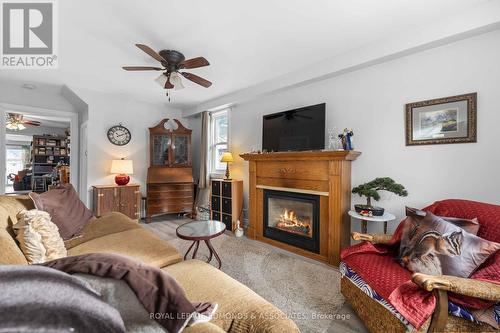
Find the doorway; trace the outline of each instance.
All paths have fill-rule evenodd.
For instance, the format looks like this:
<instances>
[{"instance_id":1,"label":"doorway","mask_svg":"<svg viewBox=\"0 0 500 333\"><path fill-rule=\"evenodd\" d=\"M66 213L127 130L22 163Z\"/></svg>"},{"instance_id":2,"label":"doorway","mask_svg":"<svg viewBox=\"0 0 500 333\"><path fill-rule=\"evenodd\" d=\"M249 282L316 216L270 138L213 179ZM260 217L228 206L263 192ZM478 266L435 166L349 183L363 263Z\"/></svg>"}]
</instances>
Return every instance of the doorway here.
<instances>
[{"instance_id":1,"label":"doorway","mask_svg":"<svg viewBox=\"0 0 500 333\"><path fill-rule=\"evenodd\" d=\"M34 192L42 193L61 183L72 183L78 192L78 149L78 115L74 113L52 110L35 109L30 107L2 105L0 110L2 114L1 125L2 129L1 136L5 143L1 152L2 158L0 162L4 165L1 175L2 179L0 191L6 194L23 194Z\"/></svg>"}]
</instances>

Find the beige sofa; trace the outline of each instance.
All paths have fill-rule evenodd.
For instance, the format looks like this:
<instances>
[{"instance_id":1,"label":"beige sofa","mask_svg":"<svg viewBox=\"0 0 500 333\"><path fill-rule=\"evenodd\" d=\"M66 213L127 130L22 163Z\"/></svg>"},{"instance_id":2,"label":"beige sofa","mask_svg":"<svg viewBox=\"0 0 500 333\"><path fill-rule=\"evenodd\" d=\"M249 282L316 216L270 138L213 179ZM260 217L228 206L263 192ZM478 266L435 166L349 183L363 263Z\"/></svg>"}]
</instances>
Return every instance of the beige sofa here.
<instances>
[{"instance_id":1,"label":"beige sofa","mask_svg":"<svg viewBox=\"0 0 500 333\"><path fill-rule=\"evenodd\" d=\"M162 240L149 231L141 227L138 223L119 213L111 213L99 218L93 218L86 226L81 237L65 242L69 255L75 255L96 252L105 252L121 254L136 258L146 263L163 269L175 278L185 290L188 298L197 301L213 301L219 304L217 315L211 322L198 325L186 329L185 332L299 332L297 326L278 309L251 290L219 270L208 264L197 260L182 261L182 256L177 250L167 242ZM17 222L16 215L21 209L34 209L33 204L30 198L26 196L0 196L0 264L28 264L14 237L12 226Z\"/></svg>"}]
</instances>

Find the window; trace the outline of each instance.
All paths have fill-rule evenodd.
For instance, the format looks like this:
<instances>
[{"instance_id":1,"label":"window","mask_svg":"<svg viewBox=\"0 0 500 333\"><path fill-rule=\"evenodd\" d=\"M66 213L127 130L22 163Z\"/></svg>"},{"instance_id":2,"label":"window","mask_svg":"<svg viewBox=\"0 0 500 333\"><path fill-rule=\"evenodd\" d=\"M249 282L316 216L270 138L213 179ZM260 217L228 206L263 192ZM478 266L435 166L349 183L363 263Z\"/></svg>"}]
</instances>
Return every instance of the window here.
<instances>
[{"instance_id":1,"label":"window","mask_svg":"<svg viewBox=\"0 0 500 333\"><path fill-rule=\"evenodd\" d=\"M221 156L228 148L228 110L226 109L221 111L215 112L211 114L211 141L210 154L211 164L210 162L212 172L222 171L225 170L226 166L225 164L220 162Z\"/></svg>"},{"instance_id":2,"label":"window","mask_svg":"<svg viewBox=\"0 0 500 333\"><path fill-rule=\"evenodd\" d=\"M7 146L6 151L6 171L7 177L11 174L17 175L18 171L23 170L24 166L24 156L23 151L21 146ZM7 183L8 186L13 184L12 179L8 178Z\"/></svg>"}]
</instances>

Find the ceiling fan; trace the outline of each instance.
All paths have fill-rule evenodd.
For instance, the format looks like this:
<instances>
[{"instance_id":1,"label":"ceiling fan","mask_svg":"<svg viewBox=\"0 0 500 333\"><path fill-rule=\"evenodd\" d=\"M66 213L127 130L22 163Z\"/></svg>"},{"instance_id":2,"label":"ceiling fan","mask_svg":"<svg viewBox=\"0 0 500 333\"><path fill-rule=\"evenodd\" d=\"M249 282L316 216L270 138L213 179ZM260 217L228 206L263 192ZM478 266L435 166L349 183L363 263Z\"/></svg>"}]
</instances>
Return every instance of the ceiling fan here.
<instances>
[{"instance_id":1,"label":"ceiling fan","mask_svg":"<svg viewBox=\"0 0 500 333\"><path fill-rule=\"evenodd\" d=\"M210 81L191 73L181 71L187 69L191 69L208 66L209 62L203 57L198 57L186 60L184 55L181 52L173 50L162 50L157 52L148 46L143 44L134 44L140 49L149 55L160 63L162 67L138 66L124 66L123 69L129 71L164 71L155 81L161 85L165 89L173 89L177 90L185 88L182 83L181 76L206 88L210 87L212 84Z\"/></svg>"},{"instance_id":2,"label":"ceiling fan","mask_svg":"<svg viewBox=\"0 0 500 333\"><path fill-rule=\"evenodd\" d=\"M8 113L6 118L6 128L12 130L22 130L27 129L25 125L32 126L40 126L41 123L39 121L25 120L22 118L25 117L21 114L12 113Z\"/></svg>"},{"instance_id":3,"label":"ceiling fan","mask_svg":"<svg viewBox=\"0 0 500 333\"><path fill-rule=\"evenodd\" d=\"M274 119L278 118L283 117L287 120L291 120L295 118L313 119L312 117L299 114L296 114L300 111L296 110L292 110L288 111L280 113L273 115L266 116L266 119Z\"/></svg>"}]
</instances>

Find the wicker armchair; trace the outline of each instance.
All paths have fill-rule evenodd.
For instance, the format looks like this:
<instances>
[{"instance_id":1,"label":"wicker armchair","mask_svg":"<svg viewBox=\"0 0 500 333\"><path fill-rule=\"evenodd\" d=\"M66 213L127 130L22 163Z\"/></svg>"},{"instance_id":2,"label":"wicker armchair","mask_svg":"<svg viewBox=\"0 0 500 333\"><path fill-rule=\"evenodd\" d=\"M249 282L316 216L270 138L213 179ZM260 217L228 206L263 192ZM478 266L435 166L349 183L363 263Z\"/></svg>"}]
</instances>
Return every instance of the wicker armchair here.
<instances>
[{"instance_id":1,"label":"wicker armchair","mask_svg":"<svg viewBox=\"0 0 500 333\"><path fill-rule=\"evenodd\" d=\"M424 325L425 329L418 330L424 332L477 332L494 331L491 327L483 325L478 325L460 318L452 317L453 321L448 324L448 292L466 296L470 296L493 301L500 301L500 285L472 279L454 277L445 275L439 276L434 276L418 273L412 275L412 281L423 289L434 292L437 300L436 308L429 322ZM358 241L368 241L374 244L388 244L391 239L392 235L364 234L353 232L352 239Z\"/></svg>"},{"instance_id":2,"label":"wicker armchair","mask_svg":"<svg viewBox=\"0 0 500 333\"><path fill-rule=\"evenodd\" d=\"M432 276L418 273L411 275L411 279L415 284L428 291L433 292L436 297L436 307L431 318L416 332L484 332L495 331L494 327L484 324L479 324L457 317L448 315L448 293L452 292L455 296L460 295L469 296L491 301L500 301L500 285L478 280L448 276ZM370 332L407 332L407 326L386 307L368 295L348 278L343 276L341 282L341 289L342 293L364 323ZM489 205L462 200L445 200L433 204L425 209L443 216L448 216L468 218L478 217L481 227L478 236L498 242L500 235L500 206ZM392 236L388 235L364 234L353 232L352 239L359 241L366 241L373 244L390 245ZM474 207L469 216L461 210L450 206L460 206L465 204ZM483 217L484 225L481 220L481 209L492 209L496 210L494 214L490 213ZM380 276L382 279L385 272L384 267L379 267ZM499 256L495 256L494 264L498 264ZM498 223L493 228L491 223Z\"/></svg>"}]
</instances>

